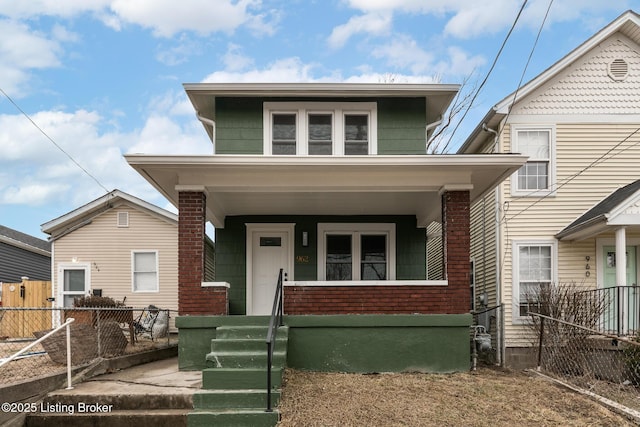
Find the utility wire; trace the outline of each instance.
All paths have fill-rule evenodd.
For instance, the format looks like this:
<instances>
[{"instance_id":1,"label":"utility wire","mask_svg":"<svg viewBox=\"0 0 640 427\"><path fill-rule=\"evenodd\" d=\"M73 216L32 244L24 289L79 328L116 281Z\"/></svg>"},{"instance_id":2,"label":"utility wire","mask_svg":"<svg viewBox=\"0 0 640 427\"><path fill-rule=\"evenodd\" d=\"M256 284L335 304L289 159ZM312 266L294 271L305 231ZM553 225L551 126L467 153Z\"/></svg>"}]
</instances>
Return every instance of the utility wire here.
<instances>
[{"instance_id":1,"label":"utility wire","mask_svg":"<svg viewBox=\"0 0 640 427\"><path fill-rule=\"evenodd\" d=\"M507 114L505 118L502 122L504 123L503 127L498 131L496 138L499 138L503 131L505 127L512 110L513 104L514 106L516 100L527 70L531 60L534 52L537 46L540 36L545 24L549 14L550 8L552 7L554 0L550 0L542 22L540 26L533 45L522 73L518 84L513 96L513 100L510 106L509 106Z\"/></svg>"},{"instance_id":2,"label":"utility wire","mask_svg":"<svg viewBox=\"0 0 640 427\"><path fill-rule=\"evenodd\" d=\"M59 145L22 109L1 87L0 92L13 104L15 108L33 124L51 143L63 153L78 167L87 175L97 183L100 187L104 189L106 193L110 192L97 178L90 173L77 161Z\"/></svg>"},{"instance_id":3,"label":"utility wire","mask_svg":"<svg viewBox=\"0 0 640 427\"><path fill-rule=\"evenodd\" d=\"M496 65L499 58L523 11L526 5L528 0L524 0L518 13L498 52L497 53L490 68L485 77L479 86L468 105L463 115L456 125L450 136L450 141L453 137L463 121L470 110L475 100L485 84Z\"/></svg>"}]
</instances>

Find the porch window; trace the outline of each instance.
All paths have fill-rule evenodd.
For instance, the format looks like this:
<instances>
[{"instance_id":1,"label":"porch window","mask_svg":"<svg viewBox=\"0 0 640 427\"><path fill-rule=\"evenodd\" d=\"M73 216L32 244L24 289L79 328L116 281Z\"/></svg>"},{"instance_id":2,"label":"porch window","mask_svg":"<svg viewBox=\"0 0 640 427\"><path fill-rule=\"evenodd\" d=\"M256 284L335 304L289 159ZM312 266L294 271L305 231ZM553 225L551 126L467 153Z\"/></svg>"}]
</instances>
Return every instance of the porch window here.
<instances>
[{"instance_id":1,"label":"porch window","mask_svg":"<svg viewBox=\"0 0 640 427\"><path fill-rule=\"evenodd\" d=\"M377 154L377 106L375 102L265 102L263 107L264 123L264 154L269 155L366 155Z\"/></svg>"},{"instance_id":2,"label":"porch window","mask_svg":"<svg viewBox=\"0 0 640 427\"><path fill-rule=\"evenodd\" d=\"M524 317L528 315L529 311L539 311L541 307L540 292L550 285L555 281L556 271L555 252L556 254L555 243L541 243L537 244L531 243L516 243L514 246L514 283L516 288L513 294L518 296L518 308L516 317Z\"/></svg>"},{"instance_id":3,"label":"porch window","mask_svg":"<svg viewBox=\"0 0 640 427\"><path fill-rule=\"evenodd\" d=\"M132 287L134 292L159 292L158 267L158 255L157 251L132 251Z\"/></svg>"},{"instance_id":4,"label":"porch window","mask_svg":"<svg viewBox=\"0 0 640 427\"><path fill-rule=\"evenodd\" d=\"M514 151L524 154L529 156L528 162L519 169L513 182L513 192L523 195L539 196L539 195L548 194L552 187L554 175L554 157L553 153L554 147L554 132L552 128L520 128L514 126L513 134L514 142Z\"/></svg>"},{"instance_id":5,"label":"porch window","mask_svg":"<svg viewBox=\"0 0 640 427\"><path fill-rule=\"evenodd\" d=\"M319 280L335 281L352 280L369 280L373 281L386 280L395 280L395 224L318 224L319 234L318 245L319 261L318 272Z\"/></svg>"}]
</instances>

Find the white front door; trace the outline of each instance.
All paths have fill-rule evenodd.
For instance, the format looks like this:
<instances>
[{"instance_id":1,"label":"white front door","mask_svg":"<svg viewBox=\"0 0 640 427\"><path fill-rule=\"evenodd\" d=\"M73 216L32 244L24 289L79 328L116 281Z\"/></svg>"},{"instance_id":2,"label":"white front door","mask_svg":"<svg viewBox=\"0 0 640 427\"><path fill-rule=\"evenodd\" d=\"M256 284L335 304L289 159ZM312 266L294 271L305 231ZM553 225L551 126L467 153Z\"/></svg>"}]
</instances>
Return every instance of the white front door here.
<instances>
[{"instance_id":1,"label":"white front door","mask_svg":"<svg viewBox=\"0 0 640 427\"><path fill-rule=\"evenodd\" d=\"M84 296L88 294L90 287L90 264L79 263L58 264L58 294L56 298L56 305L59 307L73 307L75 298Z\"/></svg>"},{"instance_id":2,"label":"white front door","mask_svg":"<svg viewBox=\"0 0 640 427\"><path fill-rule=\"evenodd\" d=\"M261 224L247 224L247 256L247 315L270 315L272 310L279 272L281 267L289 279L293 247L293 226L286 224Z\"/></svg>"}]
</instances>

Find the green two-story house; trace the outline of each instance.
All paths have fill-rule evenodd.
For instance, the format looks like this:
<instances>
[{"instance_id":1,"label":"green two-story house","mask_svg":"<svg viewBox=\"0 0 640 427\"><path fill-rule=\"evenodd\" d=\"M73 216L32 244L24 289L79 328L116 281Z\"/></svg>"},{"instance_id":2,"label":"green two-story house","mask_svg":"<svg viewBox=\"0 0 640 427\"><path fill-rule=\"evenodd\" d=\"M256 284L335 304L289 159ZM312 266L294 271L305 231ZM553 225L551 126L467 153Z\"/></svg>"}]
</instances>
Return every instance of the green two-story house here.
<instances>
[{"instance_id":1,"label":"green two-story house","mask_svg":"<svg viewBox=\"0 0 640 427\"><path fill-rule=\"evenodd\" d=\"M179 326L189 342L181 343L181 368L199 368L208 347L206 330L222 321L220 317L263 316L271 313L279 269L284 270L284 312L289 329L289 365L321 370L394 371L409 369L448 371L469 368L469 204L492 189L521 166L527 157L511 154L489 155L426 155L426 144L458 91L458 85L430 84L353 84L349 83L235 84L199 83L183 85L197 115L212 143L212 155L198 156L126 155L128 162L179 209ZM443 278L427 281L426 226L435 221L443 223ZM215 225L215 282L204 282L205 222ZM194 337L205 337L201 350ZM197 328L200 335L185 332Z\"/></svg>"}]
</instances>

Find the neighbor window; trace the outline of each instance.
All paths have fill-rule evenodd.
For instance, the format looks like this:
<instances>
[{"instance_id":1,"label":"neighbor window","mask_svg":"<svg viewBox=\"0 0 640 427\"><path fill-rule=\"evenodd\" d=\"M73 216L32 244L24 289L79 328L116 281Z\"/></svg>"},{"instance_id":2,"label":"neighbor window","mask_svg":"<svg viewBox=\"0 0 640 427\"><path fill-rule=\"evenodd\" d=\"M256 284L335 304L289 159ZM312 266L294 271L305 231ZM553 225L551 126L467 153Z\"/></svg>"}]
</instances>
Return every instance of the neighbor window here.
<instances>
[{"instance_id":1,"label":"neighbor window","mask_svg":"<svg viewBox=\"0 0 640 427\"><path fill-rule=\"evenodd\" d=\"M157 251L132 251L132 287L134 292L158 292L159 288L158 271L158 255Z\"/></svg>"},{"instance_id":2,"label":"neighbor window","mask_svg":"<svg viewBox=\"0 0 640 427\"><path fill-rule=\"evenodd\" d=\"M542 292L554 283L556 272L555 254L556 252L555 243L516 243L514 246L514 295L518 296L517 312L515 317L523 317L528 315L529 311L538 312L542 309L540 296Z\"/></svg>"},{"instance_id":3,"label":"neighbor window","mask_svg":"<svg viewBox=\"0 0 640 427\"><path fill-rule=\"evenodd\" d=\"M339 155L368 155L377 153L376 129L377 115L376 102L264 102L264 153L268 155Z\"/></svg>"},{"instance_id":4,"label":"neighbor window","mask_svg":"<svg viewBox=\"0 0 640 427\"><path fill-rule=\"evenodd\" d=\"M541 194L547 194L552 189L554 173L553 155L554 143L554 133L553 129L548 127L540 128L521 128L514 126L512 135L514 139L514 144L513 151L520 153L529 157L526 163L517 171L513 187L514 192L519 192L523 195L530 195L535 196Z\"/></svg>"},{"instance_id":5,"label":"neighbor window","mask_svg":"<svg viewBox=\"0 0 640 427\"><path fill-rule=\"evenodd\" d=\"M334 281L351 280L395 280L395 224L333 224L327 223L318 225L319 236L318 247L319 258L318 275L320 280Z\"/></svg>"}]
</instances>

